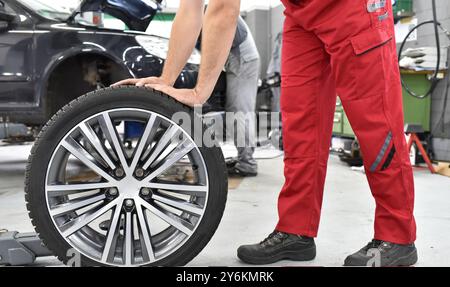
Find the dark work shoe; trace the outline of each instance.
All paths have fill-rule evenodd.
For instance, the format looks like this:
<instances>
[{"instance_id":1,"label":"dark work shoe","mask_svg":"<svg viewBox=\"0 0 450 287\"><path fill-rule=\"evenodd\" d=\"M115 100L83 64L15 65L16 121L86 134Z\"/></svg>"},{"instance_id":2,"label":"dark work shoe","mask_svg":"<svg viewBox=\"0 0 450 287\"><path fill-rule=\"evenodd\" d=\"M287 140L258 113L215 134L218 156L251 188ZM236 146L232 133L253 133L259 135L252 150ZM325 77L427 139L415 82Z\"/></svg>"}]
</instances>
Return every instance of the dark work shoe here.
<instances>
[{"instance_id":1,"label":"dark work shoe","mask_svg":"<svg viewBox=\"0 0 450 287\"><path fill-rule=\"evenodd\" d=\"M298 235L289 234L277 231L273 231L268 237L258 244L240 246L237 252L237 257L246 263L251 264L261 265L274 263L281 260L306 261L313 260L316 255L316 247L313 238L306 237Z\"/></svg>"},{"instance_id":2,"label":"dark work shoe","mask_svg":"<svg viewBox=\"0 0 450 287\"><path fill-rule=\"evenodd\" d=\"M418 261L417 250L414 244L402 245L374 239L359 251L347 257L345 260L344 266L367 266L384 267L407 266L413 265Z\"/></svg>"},{"instance_id":3,"label":"dark work shoe","mask_svg":"<svg viewBox=\"0 0 450 287\"><path fill-rule=\"evenodd\" d=\"M239 162L237 158L231 158L226 160L226 164L228 173L229 176L234 177L254 177L258 175L257 168L256 164L255 166Z\"/></svg>"},{"instance_id":4,"label":"dark work shoe","mask_svg":"<svg viewBox=\"0 0 450 287\"><path fill-rule=\"evenodd\" d=\"M238 177L253 177L257 176L257 172L255 171L245 171L241 169L236 166L228 168L228 174L229 176Z\"/></svg>"},{"instance_id":5,"label":"dark work shoe","mask_svg":"<svg viewBox=\"0 0 450 287\"><path fill-rule=\"evenodd\" d=\"M227 160L226 158L226 162L225 160L227 168L231 168L235 166L237 163L238 162L237 158L228 158Z\"/></svg>"}]
</instances>

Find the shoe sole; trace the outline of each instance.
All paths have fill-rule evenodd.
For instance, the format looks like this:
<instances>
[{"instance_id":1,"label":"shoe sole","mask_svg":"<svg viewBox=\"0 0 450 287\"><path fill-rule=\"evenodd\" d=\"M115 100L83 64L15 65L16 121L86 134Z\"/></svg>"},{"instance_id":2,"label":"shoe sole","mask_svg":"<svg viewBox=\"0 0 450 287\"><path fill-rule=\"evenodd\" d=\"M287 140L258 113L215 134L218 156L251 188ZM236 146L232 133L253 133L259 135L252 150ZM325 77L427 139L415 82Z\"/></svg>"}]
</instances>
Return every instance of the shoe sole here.
<instances>
[{"instance_id":1,"label":"shoe sole","mask_svg":"<svg viewBox=\"0 0 450 287\"><path fill-rule=\"evenodd\" d=\"M255 173L247 173L241 172L243 173L238 173L228 172L228 175L231 177L242 177L240 178L249 177L255 177L259 174Z\"/></svg>"},{"instance_id":2,"label":"shoe sole","mask_svg":"<svg viewBox=\"0 0 450 287\"><path fill-rule=\"evenodd\" d=\"M257 175L242 175L232 174L227 175L231 178L241 178L239 179L250 178L257 177Z\"/></svg>"},{"instance_id":3,"label":"shoe sole","mask_svg":"<svg viewBox=\"0 0 450 287\"><path fill-rule=\"evenodd\" d=\"M387 265L387 267L404 267L411 266L416 264L418 260L417 250L414 250L414 251L407 255L399 258Z\"/></svg>"},{"instance_id":4,"label":"shoe sole","mask_svg":"<svg viewBox=\"0 0 450 287\"><path fill-rule=\"evenodd\" d=\"M381 266L382 267L406 267L411 266L416 264L418 260L417 250L415 250L410 253L393 261L388 264ZM364 267L364 265L351 265L344 263L345 268L346 267Z\"/></svg>"},{"instance_id":5,"label":"shoe sole","mask_svg":"<svg viewBox=\"0 0 450 287\"><path fill-rule=\"evenodd\" d=\"M282 260L301 261L309 261L313 260L316 256L316 248L310 248L299 252L290 251L282 252L271 257L264 257L264 258L245 256L238 253L238 258L244 262L249 264L258 265L263 265L275 263Z\"/></svg>"}]
</instances>

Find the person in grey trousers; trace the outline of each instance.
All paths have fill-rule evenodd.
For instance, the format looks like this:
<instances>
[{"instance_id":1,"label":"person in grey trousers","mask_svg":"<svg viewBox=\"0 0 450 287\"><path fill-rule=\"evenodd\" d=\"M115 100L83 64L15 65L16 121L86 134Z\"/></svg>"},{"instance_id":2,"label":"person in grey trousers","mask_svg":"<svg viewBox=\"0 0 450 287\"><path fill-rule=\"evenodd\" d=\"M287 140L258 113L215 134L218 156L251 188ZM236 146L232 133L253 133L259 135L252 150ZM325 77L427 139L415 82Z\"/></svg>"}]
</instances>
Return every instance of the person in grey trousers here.
<instances>
[{"instance_id":1,"label":"person in grey trousers","mask_svg":"<svg viewBox=\"0 0 450 287\"><path fill-rule=\"evenodd\" d=\"M225 67L227 81L226 104L226 112L234 114L234 122L231 128L227 122L227 129L229 136L232 130L232 134L238 153L237 160L233 161L227 163L229 175L240 176L257 176L257 163L253 156L255 149L257 140L256 129L256 116L255 111L260 65L260 57L253 37L247 25L243 19L239 16L236 35L229 55Z\"/></svg>"}]
</instances>

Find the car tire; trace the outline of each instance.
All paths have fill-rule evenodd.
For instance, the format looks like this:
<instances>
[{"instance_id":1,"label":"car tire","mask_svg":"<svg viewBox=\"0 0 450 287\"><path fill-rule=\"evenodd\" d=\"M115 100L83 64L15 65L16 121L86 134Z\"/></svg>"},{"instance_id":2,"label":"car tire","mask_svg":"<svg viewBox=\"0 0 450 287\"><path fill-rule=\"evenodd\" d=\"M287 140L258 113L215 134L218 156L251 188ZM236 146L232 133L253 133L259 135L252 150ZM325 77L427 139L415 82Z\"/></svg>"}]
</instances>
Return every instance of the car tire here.
<instances>
[{"instance_id":1,"label":"car tire","mask_svg":"<svg viewBox=\"0 0 450 287\"><path fill-rule=\"evenodd\" d=\"M60 146L77 125L98 114L117 109L132 111L139 109L140 114L148 111L149 115L162 116L161 123L165 118L171 119L174 114L181 111L187 113L192 120L195 116L192 109L155 90L133 87L118 87L96 91L83 96L71 102L54 115L42 130L33 146L26 171L25 190L26 205L33 225L43 242L62 263L73 265L71 249L77 251L80 256L79 266L183 266L196 257L212 238L222 218L227 198L227 173L222 152L219 147L205 147L198 145L193 148L191 153L195 152L196 160L202 159L206 168L207 188L207 195L202 201L201 196L190 196L190 200L198 200L197 206L203 206L201 217L195 217L181 209L180 219L191 218L195 227L190 235L184 234L172 226L161 232L166 232L181 242L170 254L166 251L166 255L158 259L155 252L153 260L145 260L143 253L151 254L141 241L146 239L141 225L136 232L140 232L136 241L132 234L130 241L134 248L141 248L141 251L133 249L133 259L124 259L129 254L125 228L129 213L132 217L132 212L118 203L110 213L119 212L114 231L118 234L110 236L115 240L116 247L109 247L106 258L111 257L110 261L103 261L93 255L102 248L102 242L108 243L109 233L102 235L100 230L94 237L95 227L84 226L69 237L64 236L70 232L62 228L69 224L75 230L74 225L96 213L88 209L85 214L77 210L54 217L52 204L64 208L76 201L70 201L69 195L60 196L55 204L51 202L48 189L51 169L58 154L64 151ZM143 224L149 219L142 220L135 214L133 218ZM186 141L193 137L191 131L183 131L187 134ZM159 249L164 250L164 241L161 236ZM143 259L139 262L136 258L140 253ZM83 242L83 238L89 238L89 243ZM114 219L109 220L110 226L114 224ZM107 203L105 198L99 206ZM107 192L99 188L100 194ZM150 143L148 148L156 149ZM150 238L150 247L154 239ZM87 252L92 247L92 254ZM59 224L65 219L67 223ZM150 233L151 227L147 226Z\"/></svg>"}]
</instances>

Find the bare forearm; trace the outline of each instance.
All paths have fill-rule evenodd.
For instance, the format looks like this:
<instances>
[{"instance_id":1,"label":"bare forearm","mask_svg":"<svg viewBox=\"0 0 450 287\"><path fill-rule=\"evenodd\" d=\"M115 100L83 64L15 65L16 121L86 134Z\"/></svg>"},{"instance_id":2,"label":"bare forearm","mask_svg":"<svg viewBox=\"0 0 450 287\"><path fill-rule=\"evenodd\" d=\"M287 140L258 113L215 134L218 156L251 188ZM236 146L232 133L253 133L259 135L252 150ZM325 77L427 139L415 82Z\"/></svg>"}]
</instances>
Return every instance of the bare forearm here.
<instances>
[{"instance_id":1,"label":"bare forearm","mask_svg":"<svg viewBox=\"0 0 450 287\"><path fill-rule=\"evenodd\" d=\"M237 21L239 14L240 0L216 0L210 2L204 18L203 26L202 53L202 62L200 68L199 76L196 88L199 103L205 103L210 96L218 79L228 57L236 31Z\"/></svg>"},{"instance_id":2,"label":"bare forearm","mask_svg":"<svg viewBox=\"0 0 450 287\"><path fill-rule=\"evenodd\" d=\"M202 24L204 1L202 0L182 0L180 3L179 11L176 16L173 24L170 39L168 55L166 60L161 78L169 85L173 85L178 77L187 61L192 53L201 30Z\"/></svg>"},{"instance_id":3,"label":"bare forearm","mask_svg":"<svg viewBox=\"0 0 450 287\"><path fill-rule=\"evenodd\" d=\"M203 105L210 96L215 86L229 54L236 31L237 21L239 15L240 5L240 0L210 0L206 14L203 18L203 0L182 0L172 30L168 54L162 76L160 77L152 77L141 79L129 79L121 81L115 84L116 86L133 84L132 85L149 87L165 93L180 102L189 106ZM175 89L173 85L193 51L194 47L202 26L203 21L202 58L198 80L195 89Z\"/></svg>"}]
</instances>

